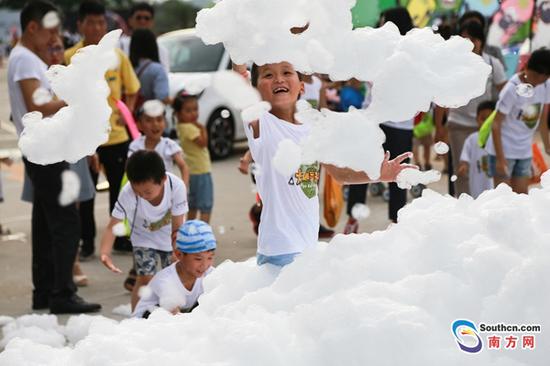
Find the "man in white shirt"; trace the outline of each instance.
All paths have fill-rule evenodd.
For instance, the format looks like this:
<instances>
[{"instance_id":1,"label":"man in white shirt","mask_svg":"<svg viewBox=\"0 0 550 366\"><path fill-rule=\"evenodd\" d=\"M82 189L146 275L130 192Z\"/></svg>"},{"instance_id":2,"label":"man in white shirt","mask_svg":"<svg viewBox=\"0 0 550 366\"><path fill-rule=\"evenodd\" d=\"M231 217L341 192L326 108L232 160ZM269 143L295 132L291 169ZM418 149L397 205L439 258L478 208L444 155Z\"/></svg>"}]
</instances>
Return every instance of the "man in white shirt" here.
<instances>
[{"instance_id":1,"label":"man in white shirt","mask_svg":"<svg viewBox=\"0 0 550 366\"><path fill-rule=\"evenodd\" d=\"M145 2L141 2L133 5L130 11L130 16L128 21L131 31L138 29L147 29L152 30L154 25L154 10L153 6ZM168 50L158 43L160 62L168 73L170 70L170 62ZM123 34L120 39L120 47L129 57L131 37L131 32L129 35Z\"/></svg>"},{"instance_id":2,"label":"man in white shirt","mask_svg":"<svg viewBox=\"0 0 550 366\"><path fill-rule=\"evenodd\" d=\"M57 200L61 190L61 173L69 168L68 162L63 162L47 165L38 165L24 159L26 170L32 182L34 189L32 220L32 275L34 288L32 308L36 310L49 308L52 313L80 313L97 311L102 307L98 304L86 303L76 295L76 288L72 278L72 270L80 238L79 217L75 203L62 207ZM39 105L33 100L33 95L38 88L49 89L50 87L45 75L48 66L37 55L43 54L58 36L60 20L56 7L48 1L38 0L27 4L21 13L22 36L20 42L13 49L8 62L8 80L10 103L13 118L18 134L22 134L24 127L22 121L23 117L27 112L36 111L45 116L52 115L65 105L64 101L55 100Z\"/></svg>"}]
</instances>

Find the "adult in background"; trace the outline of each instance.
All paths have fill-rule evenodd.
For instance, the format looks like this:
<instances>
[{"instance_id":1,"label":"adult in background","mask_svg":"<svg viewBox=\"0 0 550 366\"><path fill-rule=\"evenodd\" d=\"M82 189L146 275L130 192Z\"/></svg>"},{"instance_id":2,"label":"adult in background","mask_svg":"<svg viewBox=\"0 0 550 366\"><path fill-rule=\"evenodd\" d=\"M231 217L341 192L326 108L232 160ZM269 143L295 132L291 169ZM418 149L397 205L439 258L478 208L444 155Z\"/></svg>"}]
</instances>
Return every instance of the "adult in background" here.
<instances>
[{"instance_id":1,"label":"adult in background","mask_svg":"<svg viewBox=\"0 0 550 366\"><path fill-rule=\"evenodd\" d=\"M159 61L159 54L158 47L155 36L152 31L145 29L139 29L133 32L130 45L130 60L140 81L141 87L135 109L137 110L145 101L154 99L163 101L166 105L170 103L169 92L169 86L167 73Z\"/></svg>"},{"instance_id":2,"label":"adult in background","mask_svg":"<svg viewBox=\"0 0 550 366\"><path fill-rule=\"evenodd\" d=\"M115 48L120 64L115 68L107 71L105 77L111 91L108 102L113 111L110 120L111 130L108 141L97 149L100 162L104 168L109 185L109 213L112 211L116 202L124 173L128 150L129 138L124 122L116 105L117 100L123 99L130 110L133 111L140 86L139 81L129 60L121 50ZM90 45L96 45L107 32L106 8L98 2L89 0L81 3L78 15L78 29L83 38L80 42L65 52L65 60L68 65L72 57L80 48ZM131 250L131 245L123 238L119 238L115 244L115 250Z\"/></svg>"},{"instance_id":3,"label":"adult in background","mask_svg":"<svg viewBox=\"0 0 550 366\"><path fill-rule=\"evenodd\" d=\"M139 29L147 29L152 31L154 26L154 20L155 12L154 7L146 2L140 2L133 5L130 10L130 15L128 22L131 32L130 34L121 36L120 41L120 47L126 55L130 56L130 48L131 38L134 32ZM170 59L168 50L161 45L159 45L159 61L163 66L166 72L170 72Z\"/></svg>"},{"instance_id":4,"label":"adult in background","mask_svg":"<svg viewBox=\"0 0 550 366\"><path fill-rule=\"evenodd\" d=\"M78 212L74 203L67 206L61 206L57 200L62 189L61 176L62 172L70 168L67 162L62 162L46 165L38 165L24 159L25 167L34 188L32 219L32 278L34 287L32 302L32 310L49 309L53 313L80 313L97 311L102 307L98 304L87 303L76 294L76 287L73 281L72 271L80 237ZM54 5L47 1L39 0L27 4L22 11L20 17L22 36L20 43L15 46L10 55L8 66L8 80L10 103L13 119L19 135L23 129L22 118L25 113L33 111L41 112L45 116L52 115L65 105L64 101L55 100L37 106L33 100L33 93L40 88L51 89L45 74L47 66L39 56L45 54L49 45L53 44L59 32L59 21L55 22L44 21L47 14L49 20L59 18L59 13Z\"/></svg>"},{"instance_id":5,"label":"adult in background","mask_svg":"<svg viewBox=\"0 0 550 366\"><path fill-rule=\"evenodd\" d=\"M447 123L443 125L442 118L446 110L441 107L437 107L438 112L435 114L436 136L436 141L443 141L446 131L448 134L448 138L452 156L452 163L453 167L458 167L463 146L467 137L478 130L477 119L477 108L480 103L489 100L495 101L498 97L497 92L503 88L507 79L503 64L495 57L488 54L483 51L485 47L485 34L482 25L477 22L471 21L465 23L459 31L459 35L470 40L474 45L473 52L482 57L485 62L493 68L487 81L486 89L484 94L472 100L464 106L457 108L448 109ZM455 193L456 197L463 193L469 194L469 179L467 175L458 177L455 183Z\"/></svg>"}]
</instances>

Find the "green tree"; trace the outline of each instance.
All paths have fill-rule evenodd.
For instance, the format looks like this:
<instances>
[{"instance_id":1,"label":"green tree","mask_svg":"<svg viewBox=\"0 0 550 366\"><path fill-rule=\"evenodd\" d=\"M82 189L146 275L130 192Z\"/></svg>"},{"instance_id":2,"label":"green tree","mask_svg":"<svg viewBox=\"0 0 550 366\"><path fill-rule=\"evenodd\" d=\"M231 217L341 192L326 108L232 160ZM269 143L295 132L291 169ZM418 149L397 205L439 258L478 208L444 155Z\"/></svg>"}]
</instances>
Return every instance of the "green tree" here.
<instances>
[{"instance_id":1,"label":"green tree","mask_svg":"<svg viewBox=\"0 0 550 366\"><path fill-rule=\"evenodd\" d=\"M155 31L159 34L174 30L185 28L191 28L195 26L195 19L198 10L192 6L184 2L177 0L169 0L156 6L155 17Z\"/></svg>"}]
</instances>

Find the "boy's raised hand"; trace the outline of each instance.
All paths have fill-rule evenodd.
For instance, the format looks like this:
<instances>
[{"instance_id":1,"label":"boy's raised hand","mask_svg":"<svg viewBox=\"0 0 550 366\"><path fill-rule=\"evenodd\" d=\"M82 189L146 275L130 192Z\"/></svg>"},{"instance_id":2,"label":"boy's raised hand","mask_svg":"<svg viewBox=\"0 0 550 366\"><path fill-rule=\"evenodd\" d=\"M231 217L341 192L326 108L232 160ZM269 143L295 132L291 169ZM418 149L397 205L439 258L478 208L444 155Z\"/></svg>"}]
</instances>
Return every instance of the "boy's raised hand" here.
<instances>
[{"instance_id":1,"label":"boy's raised hand","mask_svg":"<svg viewBox=\"0 0 550 366\"><path fill-rule=\"evenodd\" d=\"M115 273L119 274L123 273L122 272L119 268L114 265L111 258L109 254L103 253L100 255L100 259L103 264L110 270Z\"/></svg>"},{"instance_id":2,"label":"boy's raised hand","mask_svg":"<svg viewBox=\"0 0 550 366\"><path fill-rule=\"evenodd\" d=\"M396 181L397 177L402 170L407 169L419 169L419 167L413 164L402 163L407 159L412 158L412 153L410 152L403 153L392 160L390 160L390 154L387 150L381 167L381 173L379 181L384 182L392 182Z\"/></svg>"}]
</instances>

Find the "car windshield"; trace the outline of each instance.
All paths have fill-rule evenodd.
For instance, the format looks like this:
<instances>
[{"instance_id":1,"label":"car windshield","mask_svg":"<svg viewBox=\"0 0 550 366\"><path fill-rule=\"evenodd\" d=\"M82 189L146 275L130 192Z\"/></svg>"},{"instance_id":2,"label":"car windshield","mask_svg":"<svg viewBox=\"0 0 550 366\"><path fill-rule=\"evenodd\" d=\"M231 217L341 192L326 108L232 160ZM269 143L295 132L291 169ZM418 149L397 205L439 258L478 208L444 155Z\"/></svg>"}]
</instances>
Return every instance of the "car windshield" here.
<instances>
[{"instance_id":1,"label":"car windshield","mask_svg":"<svg viewBox=\"0 0 550 366\"><path fill-rule=\"evenodd\" d=\"M193 36L175 37L159 40L162 46L166 47L169 53L170 59L170 72L210 72L217 71L220 64L220 61L223 55L224 49L222 44L210 45L205 45L198 37Z\"/></svg>"}]
</instances>

